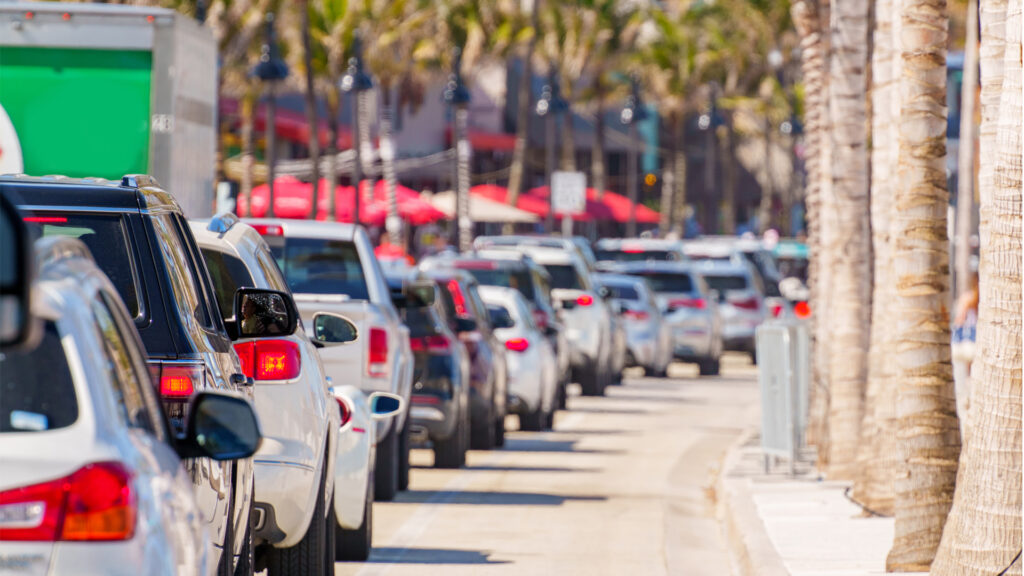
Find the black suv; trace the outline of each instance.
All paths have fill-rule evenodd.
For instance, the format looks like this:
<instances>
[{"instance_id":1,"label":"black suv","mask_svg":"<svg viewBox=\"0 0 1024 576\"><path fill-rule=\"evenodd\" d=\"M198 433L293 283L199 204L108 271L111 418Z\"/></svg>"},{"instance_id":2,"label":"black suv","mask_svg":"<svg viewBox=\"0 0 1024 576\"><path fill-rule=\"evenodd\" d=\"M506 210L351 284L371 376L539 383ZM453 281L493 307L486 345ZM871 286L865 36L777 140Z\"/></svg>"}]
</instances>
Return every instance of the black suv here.
<instances>
[{"instance_id":1,"label":"black suv","mask_svg":"<svg viewBox=\"0 0 1024 576\"><path fill-rule=\"evenodd\" d=\"M41 236L66 236L80 239L92 253L97 265L107 274L119 292L147 350L150 371L171 425L180 432L187 417L188 398L195 392L212 389L234 391L252 399L252 381L245 377L231 343L238 326L224 324L204 260L178 203L149 176L126 176L119 183L96 179L0 177L0 191L18 199L27 223L36 225ZM202 458L184 461L193 480L200 509L215 546L234 552L221 555L219 574L253 573L250 519L253 494L253 466L251 458L230 462L217 462ZM237 295L260 292L259 298L282 298L293 326L297 313L289 295L246 288Z\"/></svg>"}]
</instances>

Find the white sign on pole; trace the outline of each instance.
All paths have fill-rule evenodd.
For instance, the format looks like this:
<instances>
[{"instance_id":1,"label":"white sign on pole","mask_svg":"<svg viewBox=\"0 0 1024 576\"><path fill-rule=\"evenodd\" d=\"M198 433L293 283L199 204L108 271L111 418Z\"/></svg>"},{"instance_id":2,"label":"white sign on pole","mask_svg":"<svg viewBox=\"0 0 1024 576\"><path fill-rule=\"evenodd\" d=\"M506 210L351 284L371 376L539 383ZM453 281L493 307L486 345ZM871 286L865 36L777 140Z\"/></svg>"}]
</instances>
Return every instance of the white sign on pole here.
<instances>
[{"instance_id":1,"label":"white sign on pole","mask_svg":"<svg viewBox=\"0 0 1024 576\"><path fill-rule=\"evenodd\" d=\"M554 171L552 175L552 207L555 213L572 214L582 214L586 207L586 175L582 172Z\"/></svg>"}]
</instances>

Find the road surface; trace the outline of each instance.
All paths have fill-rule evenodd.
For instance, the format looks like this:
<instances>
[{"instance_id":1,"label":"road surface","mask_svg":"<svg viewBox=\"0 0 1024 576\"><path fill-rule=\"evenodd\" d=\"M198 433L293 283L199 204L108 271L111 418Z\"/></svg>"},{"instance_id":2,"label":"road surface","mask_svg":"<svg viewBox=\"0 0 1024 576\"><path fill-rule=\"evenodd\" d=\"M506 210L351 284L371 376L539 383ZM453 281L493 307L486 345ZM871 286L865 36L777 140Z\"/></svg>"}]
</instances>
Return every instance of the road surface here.
<instances>
[{"instance_id":1,"label":"road surface","mask_svg":"<svg viewBox=\"0 0 1024 576\"><path fill-rule=\"evenodd\" d=\"M723 364L723 377L698 379L695 366L676 364L665 379L642 378L630 371L622 387L609 387L607 398L570 397L569 411L558 413L554 431L541 433L509 432L505 449L491 452L470 452L465 470L433 470L431 451L414 449L410 489L391 503L375 503L374 552L368 563L337 563L335 573L339 575L582 575L726 575L732 573L715 516L713 483L725 452L747 426L758 420L756 372L743 356L729 356Z\"/></svg>"}]
</instances>

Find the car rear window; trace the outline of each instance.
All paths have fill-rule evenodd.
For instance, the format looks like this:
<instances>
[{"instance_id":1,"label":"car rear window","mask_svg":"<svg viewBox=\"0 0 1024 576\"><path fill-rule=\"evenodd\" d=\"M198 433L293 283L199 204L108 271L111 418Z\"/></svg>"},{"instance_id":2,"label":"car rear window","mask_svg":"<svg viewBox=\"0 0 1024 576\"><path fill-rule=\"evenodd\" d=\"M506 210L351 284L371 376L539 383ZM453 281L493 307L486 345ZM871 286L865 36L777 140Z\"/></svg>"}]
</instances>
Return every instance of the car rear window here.
<instances>
[{"instance_id":1,"label":"car rear window","mask_svg":"<svg viewBox=\"0 0 1024 576\"><path fill-rule=\"evenodd\" d=\"M369 300L367 284L357 249L354 243L346 241L312 238L287 238L283 245L272 245L271 249L292 291L298 293L331 294L347 295L354 300Z\"/></svg>"},{"instance_id":2,"label":"car rear window","mask_svg":"<svg viewBox=\"0 0 1024 576\"><path fill-rule=\"evenodd\" d=\"M78 405L74 385L59 333L55 324L49 321L44 324L42 339L34 349L23 352L7 351L0 354L0 432L29 432L50 430L68 427L78 419Z\"/></svg>"},{"instance_id":3,"label":"car rear window","mask_svg":"<svg viewBox=\"0 0 1024 576\"><path fill-rule=\"evenodd\" d=\"M58 216L43 216L47 221L41 224L42 236L65 236L79 239L88 247L99 268L108 276L118 291L131 317L136 319L140 313L138 288L134 268L134 262L129 246L124 217L120 215L106 215L69 213Z\"/></svg>"},{"instance_id":4,"label":"car rear window","mask_svg":"<svg viewBox=\"0 0 1024 576\"><path fill-rule=\"evenodd\" d=\"M674 252L663 250L617 250L601 249L596 252L596 257L598 261L630 262L642 261L678 261L678 255Z\"/></svg>"},{"instance_id":5,"label":"car rear window","mask_svg":"<svg viewBox=\"0 0 1024 576\"><path fill-rule=\"evenodd\" d=\"M255 287L255 283L250 273L242 261L236 257L217 250L205 248L201 250L210 275L215 293L222 315L229 317L233 316L234 304L234 295L238 288L245 287Z\"/></svg>"},{"instance_id":6,"label":"car rear window","mask_svg":"<svg viewBox=\"0 0 1024 576\"><path fill-rule=\"evenodd\" d=\"M719 292L737 290L744 290L748 289L748 282L746 277L742 275L721 275L707 274L703 277L710 288Z\"/></svg>"},{"instance_id":7,"label":"car rear window","mask_svg":"<svg viewBox=\"0 0 1024 576\"><path fill-rule=\"evenodd\" d=\"M561 289L584 290L581 279L575 268L571 265L556 265L551 264L543 266L551 277L551 284L553 288Z\"/></svg>"},{"instance_id":8,"label":"car rear window","mask_svg":"<svg viewBox=\"0 0 1024 576\"><path fill-rule=\"evenodd\" d=\"M510 269L486 269L468 268L467 271L474 276L481 285L506 287L515 289L521 293L528 301L535 301L535 292L530 272L525 269L518 270Z\"/></svg>"},{"instance_id":9,"label":"car rear window","mask_svg":"<svg viewBox=\"0 0 1024 576\"><path fill-rule=\"evenodd\" d=\"M640 296L638 292L634 287L625 285L605 285L613 298L628 300L639 300Z\"/></svg>"},{"instance_id":10,"label":"car rear window","mask_svg":"<svg viewBox=\"0 0 1024 576\"><path fill-rule=\"evenodd\" d=\"M660 273L652 272L650 273L641 273L649 282L652 289L658 293L689 293L695 290L693 281L690 275L686 273Z\"/></svg>"}]
</instances>

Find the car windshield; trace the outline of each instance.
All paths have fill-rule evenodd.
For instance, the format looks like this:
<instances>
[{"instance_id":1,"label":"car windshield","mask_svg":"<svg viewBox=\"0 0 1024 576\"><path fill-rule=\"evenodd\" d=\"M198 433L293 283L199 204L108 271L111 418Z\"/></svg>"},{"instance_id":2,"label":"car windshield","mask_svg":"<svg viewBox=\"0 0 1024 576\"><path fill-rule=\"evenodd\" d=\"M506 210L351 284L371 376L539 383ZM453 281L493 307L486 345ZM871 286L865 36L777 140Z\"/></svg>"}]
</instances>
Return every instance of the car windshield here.
<instances>
[{"instance_id":1,"label":"car windshield","mask_svg":"<svg viewBox=\"0 0 1024 576\"><path fill-rule=\"evenodd\" d=\"M6 351L0 354L0 432L34 432L64 428L74 423L78 417L78 405L73 381L57 327L51 320L44 325L42 338L36 347L29 351Z\"/></svg>"},{"instance_id":2,"label":"car windshield","mask_svg":"<svg viewBox=\"0 0 1024 576\"><path fill-rule=\"evenodd\" d=\"M468 268L467 271L474 276L481 285L506 287L515 289L521 293L527 300L531 301L535 300L535 295L534 286L529 271L525 269L519 270L495 268L497 269L488 269Z\"/></svg>"},{"instance_id":3,"label":"car windshield","mask_svg":"<svg viewBox=\"0 0 1024 576\"><path fill-rule=\"evenodd\" d=\"M255 287L254 280L242 261L238 258L220 251L203 248L202 252L211 278L218 303L223 315L234 315L234 295L238 288L245 287Z\"/></svg>"},{"instance_id":4,"label":"car windshield","mask_svg":"<svg viewBox=\"0 0 1024 576\"><path fill-rule=\"evenodd\" d=\"M361 262L355 244L351 242L327 239L307 238L287 238L283 245L271 246L272 251L292 291L296 293L335 294L347 295L354 300L369 300L369 294Z\"/></svg>"},{"instance_id":5,"label":"car windshield","mask_svg":"<svg viewBox=\"0 0 1024 576\"><path fill-rule=\"evenodd\" d=\"M742 275L725 275L705 274L705 280L711 289L721 292L728 291L745 290L749 287L746 277Z\"/></svg>"},{"instance_id":6,"label":"car windshield","mask_svg":"<svg viewBox=\"0 0 1024 576\"><path fill-rule=\"evenodd\" d=\"M138 291L134 269L134 261L130 251L123 216L117 215L79 214L70 213L57 216L48 216L40 217L43 237L63 236L79 239L87 246L98 266L109 278L119 293L131 317L136 319L140 312Z\"/></svg>"},{"instance_id":7,"label":"car windshield","mask_svg":"<svg viewBox=\"0 0 1024 576\"><path fill-rule=\"evenodd\" d=\"M597 261L633 262L652 261L674 261L678 260L678 255L674 252L663 250L618 250L599 249L596 253Z\"/></svg>"},{"instance_id":8,"label":"car windshield","mask_svg":"<svg viewBox=\"0 0 1024 576\"><path fill-rule=\"evenodd\" d=\"M649 272L639 274L646 278L650 284L651 288L658 293L689 293L694 291L694 284L689 274L683 273Z\"/></svg>"},{"instance_id":9,"label":"car windshield","mask_svg":"<svg viewBox=\"0 0 1024 576\"><path fill-rule=\"evenodd\" d=\"M611 297L619 299L630 300L639 300L640 296L637 290L633 286L608 284L606 287L610 293Z\"/></svg>"},{"instance_id":10,"label":"car windshield","mask_svg":"<svg viewBox=\"0 0 1024 576\"><path fill-rule=\"evenodd\" d=\"M543 266L551 277L551 284L553 288L561 289L584 290L581 279L574 266L570 265L556 265L551 264Z\"/></svg>"}]
</instances>

